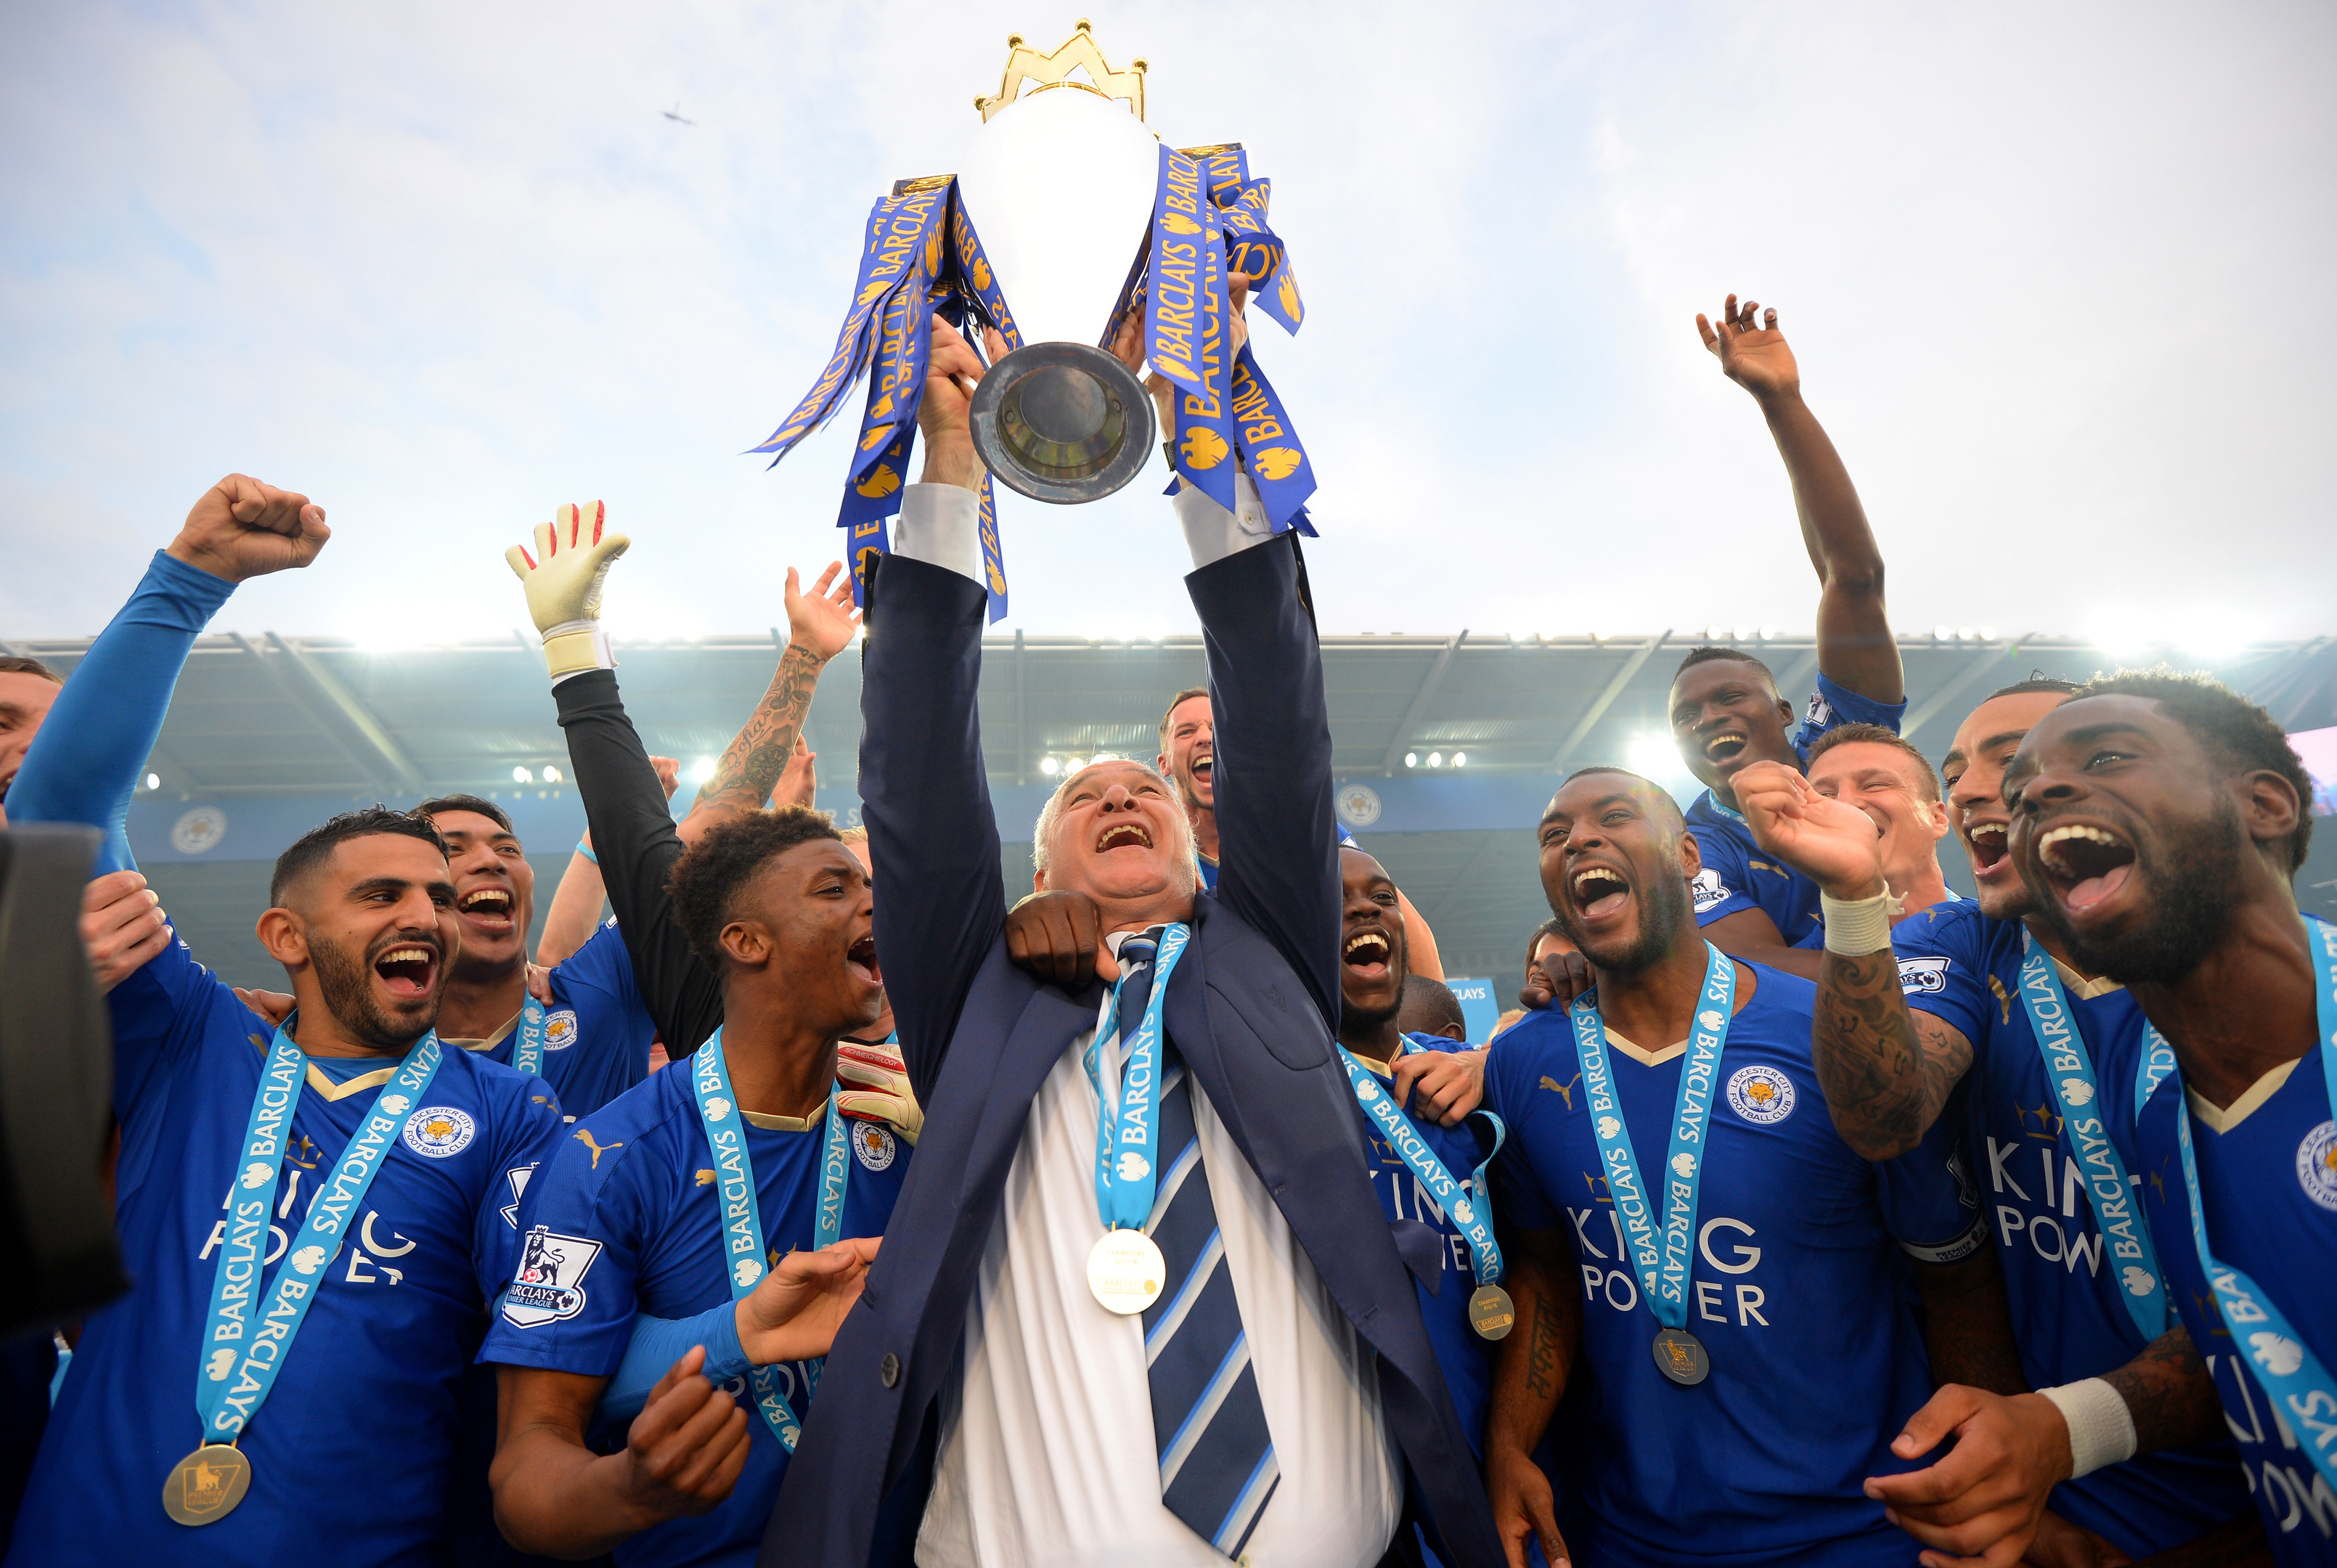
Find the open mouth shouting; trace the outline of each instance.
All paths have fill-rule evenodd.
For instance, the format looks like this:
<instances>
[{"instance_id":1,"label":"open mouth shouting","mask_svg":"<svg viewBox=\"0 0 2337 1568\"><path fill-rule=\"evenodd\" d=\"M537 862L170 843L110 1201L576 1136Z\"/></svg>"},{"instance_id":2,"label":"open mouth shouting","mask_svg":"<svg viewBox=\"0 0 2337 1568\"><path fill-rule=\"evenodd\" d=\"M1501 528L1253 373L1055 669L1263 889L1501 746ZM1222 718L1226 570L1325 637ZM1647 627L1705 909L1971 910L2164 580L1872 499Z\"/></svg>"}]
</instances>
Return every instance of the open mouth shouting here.
<instances>
[{"instance_id":1,"label":"open mouth shouting","mask_svg":"<svg viewBox=\"0 0 2337 1568\"><path fill-rule=\"evenodd\" d=\"M1384 930L1367 929L1352 933L1345 939L1342 950L1342 961L1362 979L1377 979L1388 974L1393 957L1393 943Z\"/></svg>"},{"instance_id":2,"label":"open mouth shouting","mask_svg":"<svg viewBox=\"0 0 2337 1568\"><path fill-rule=\"evenodd\" d=\"M1975 876L1981 881L1992 883L2015 872L2009 861L2009 823L2003 820L1966 822L1962 836Z\"/></svg>"},{"instance_id":3,"label":"open mouth shouting","mask_svg":"<svg viewBox=\"0 0 2337 1568\"><path fill-rule=\"evenodd\" d=\"M1567 886L1578 916L1587 923L1599 922L1621 914L1631 893L1628 881L1616 870L1599 865L1588 865L1574 871Z\"/></svg>"},{"instance_id":4,"label":"open mouth shouting","mask_svg":"<svg viewBox=\"0 0 2337 1568\"><path fill-rule=\"evenodd\" d=\"M457 912L470 924L483 934L501 935L513 930L515 901L510 887L498 883L480 887L463 896L457 902Z\"/></svg>"},{"instance_id":5,"label":"open mouth shouting","mask_svg":"<svg viewBox=\"0 0 2337 1568\"><path fill-rule=\"evenodd\" d=\"M1207 783L1211 780L1213 770L1213 752L1206 750L1198 750L1193 754L1188 768L1197 782Z\"/></svg>"},{"instance_id":6,"label":"open mouth shouting","mask_svg":"<svg viewBox=\"0 0 2337 1568\"><path fill-rule=\"evenodd\" d=\"M2136 852L2127 841L2111 831L2090 823L2066 823L2041 831L2035 838L2035 858L2051 889L2066 909L2076 915L2094 910L2118 893L2133 877Z\"/></svg>"},{"instance_id":7,"label":"open mouth shouting","mask_svg":"<svg viewBox=\"0 0 2337 1568\"><path fill-rule=\"evenodd\" d=\"M1732 728L1705 738L1702 744L1702 755L1707 763L1716 767L1724 767L1740 758L1749 745L1749 737L1744 731Z\"/></svg>"},{"instance_id":8,"label":"open mouth shouting","mask_svg":"<svg viewBox=\"0 0 2337 1568\"><path fill-rule=\"evenodd\" d=\"M846 955L847 970L856 981L872 987L882 986L882 976L873 933L862 937L851 944Z\"/></svg>"},{"instance_id":9,"label":"open mouth shouting","mask_svg":"<svg viewBox=\"0 0 2337 1568\"><path fill-rule=\"evenodd\" d=\"M1136 848L1148 851L1153 847L1154 842L1149 830L1139 823L1124 821L1107 827L1099 834L1095 847L1099 855L1125 848Z\"/></svg>"},{"instance_id":10,"label":"open mouth shouting","mask_svg":"<svg viewBox=\"0 0 2337 1568\"><path fill-rule=\"evenodd\" d=\"M374 959L373 969L393 998L404 1001L423 999L433 994L437 982L441 954L434 943L408 939L397 939L387 944Z\"/></svg>"}]
</instances>

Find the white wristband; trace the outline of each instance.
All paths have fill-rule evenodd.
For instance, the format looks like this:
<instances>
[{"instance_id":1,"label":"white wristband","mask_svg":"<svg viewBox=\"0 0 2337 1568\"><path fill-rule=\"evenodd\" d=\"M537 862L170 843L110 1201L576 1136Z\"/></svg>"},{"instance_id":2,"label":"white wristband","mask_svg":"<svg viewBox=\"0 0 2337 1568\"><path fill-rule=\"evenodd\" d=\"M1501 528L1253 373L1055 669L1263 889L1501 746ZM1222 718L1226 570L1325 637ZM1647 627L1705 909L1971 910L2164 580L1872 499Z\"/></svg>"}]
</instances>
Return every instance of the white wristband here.
<instances>
[{"instance_id":1,"label":"white wristband","mask_svg":"<svg viewBox=\"0 0 2337 1568\"><path fill-rule=\"evenodd\" d=\"M1891 928L1898 901L1888 891L1865 900L1839 901L1820 891L1825 950L1847 956L1863 956L1891 950Z\"/></svg>"},{"instance_id":2,"label":"white wristband","mask_svg":"<svg viewBox=\"0 0 2337 1568\"><path fill-rule=\"evenodd\" d=\"M2133 1418L2121 1395L2103 1378L2096 1378L2037 1391L2061 1411L2068 1428L2073 1479L2135 1456L2138 1444Z\"/></svg>"},{"instance_id":3,"label":"white wristband","mask_svg":"<svg viewBox=\"0 0 2337 1568\"><path fill-rule=\"evenodd\" d=\"M598 620L578 620L562 623L543 631L542 638L548 670L555 685L562 678L596 668L613 668L616 663L608 636Z\"/></svg>"}]
</instances>

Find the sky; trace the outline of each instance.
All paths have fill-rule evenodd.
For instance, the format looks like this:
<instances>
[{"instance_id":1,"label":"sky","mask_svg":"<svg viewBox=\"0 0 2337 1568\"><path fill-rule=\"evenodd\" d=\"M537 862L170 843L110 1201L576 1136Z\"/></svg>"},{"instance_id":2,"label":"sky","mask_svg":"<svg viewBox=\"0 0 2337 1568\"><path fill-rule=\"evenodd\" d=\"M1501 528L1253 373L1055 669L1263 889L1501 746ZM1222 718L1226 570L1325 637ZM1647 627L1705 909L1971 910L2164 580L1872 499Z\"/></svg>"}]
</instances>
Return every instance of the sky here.
<instances>
[{"instance_id":1,"label":"sky","mask_svg":"<svg viewBox=\"0 0 2337 1568\"><path fill-rule=\"evenodd\" d=\"M1237 139L1266 176L1310 312L1296 338L1256 313L1258 349L1319 475L1310 560L1323 630L1580 634L1758 623L1806 630L1816 599L1782 471L1755 408L1700 347L1692 320L1733 290L1778 307L1813 407L1846 456L1887 557L1893 621L2199 643L2337 632L2329 482L2337 391L2314 327L2337 243L2337 12L2323 5L1474 5L1450 26L1416 4L1143 6L1083 0L1110 62L1148 57L1150 127L1179 146ZM215 624L394 645L507 634L526 614L500 554L562 501L601 497L635 545L610 579L606 616L620 637L756 631L781 622L784 570L834 559L849 416L769 471L747 450L780 424L822 365L847 299L861 216L895 178L950 170L981 125L972 98L997 90L1010 30L1050 47L1078 15L985 0L852 5L0 5L0 639L94 633L206 485L233 469L309 493L336 531L317 567L247 587ZM1012 628L1119 638L1194 628L1159 460L1119 497L1079 510L1003 498Z\"/></svg>"}]
</instances>

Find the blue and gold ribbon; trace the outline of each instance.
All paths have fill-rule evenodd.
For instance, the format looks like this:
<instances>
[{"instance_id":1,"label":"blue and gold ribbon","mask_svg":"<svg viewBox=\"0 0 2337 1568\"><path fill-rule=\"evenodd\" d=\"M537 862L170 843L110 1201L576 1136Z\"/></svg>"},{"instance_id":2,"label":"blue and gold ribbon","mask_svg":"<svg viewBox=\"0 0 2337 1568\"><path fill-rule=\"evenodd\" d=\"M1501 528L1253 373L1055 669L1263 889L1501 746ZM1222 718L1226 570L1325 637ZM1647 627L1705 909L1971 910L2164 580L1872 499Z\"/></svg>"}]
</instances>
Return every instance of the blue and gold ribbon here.
<instances>
[{"instance_id":1,"label":"blue and gold ribbon","mask_svg":"<svg viewBox=\"0 0 2337 1568\"><path fill-rule=\"evenodd\" d=\"M1274 532L1280 533L1295 527L1306 537L1315 536L1304 505L1315 488L1315 480L1304 448L1277 395L1257 365L1247 342L1236 355L1232 375L1231 419L1243 465L1251 475Z\"/></svg>"}]
</instances>

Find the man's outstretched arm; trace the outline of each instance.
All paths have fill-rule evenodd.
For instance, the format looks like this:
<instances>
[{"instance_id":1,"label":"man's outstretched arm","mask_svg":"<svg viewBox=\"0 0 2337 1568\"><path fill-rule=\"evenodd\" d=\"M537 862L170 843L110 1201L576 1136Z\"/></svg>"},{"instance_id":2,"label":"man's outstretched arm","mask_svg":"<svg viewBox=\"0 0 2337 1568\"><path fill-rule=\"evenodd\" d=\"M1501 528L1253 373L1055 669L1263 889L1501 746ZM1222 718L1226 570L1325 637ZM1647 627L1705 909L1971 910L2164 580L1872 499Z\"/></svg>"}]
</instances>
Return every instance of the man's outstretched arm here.
<instances>
[{"instance_id":1,"label":"man's outstretched arm","mask_svg":"<svg viewBox=\"0 0 2337 1568\"><path fill-rule=\"evenodd\" d=\"M1884 563L1854 487L1837 450L1802 398L1798 367L1770 308L1761 322L1757 303L1729 296L1717 326L1699 314L1697 326L1706 347L1718 357L1725 374L1753 394L1765 415L1790 477L1804 542L1823 586L1816 627L1820 672L1836 685L1883 705L1901 703L1905 696L1902 668L1884 606Z\"/></svg>"}]
</instances>

